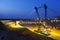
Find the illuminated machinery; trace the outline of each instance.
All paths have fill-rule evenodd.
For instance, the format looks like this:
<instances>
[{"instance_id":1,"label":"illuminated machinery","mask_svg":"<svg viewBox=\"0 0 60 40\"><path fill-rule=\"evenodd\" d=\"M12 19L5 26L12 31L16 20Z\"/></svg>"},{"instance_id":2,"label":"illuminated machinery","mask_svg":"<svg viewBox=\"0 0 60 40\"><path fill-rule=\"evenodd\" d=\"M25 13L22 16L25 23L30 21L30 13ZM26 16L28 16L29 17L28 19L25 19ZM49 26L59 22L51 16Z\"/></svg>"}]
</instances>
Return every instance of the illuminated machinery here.
<instances>
[{"instance_id":1,"label":"illuminated machinery","mask_svg":"<svg viewBox=\"0 0 60 40\"><path fill-rule=\"evenodd\" d=\"M49 33L47 29L46 30L46 26L47 16L47 6L48 5L44 4L45 13L45 17L44 21L42 20L44 22L46 23L42 23L40 19L40 15L39 14L38 9L42 7L35 7L35 8L37 15L39 21L37 22L40 22L40 26L38 26L38 28L37 32L39 32L43 34L48 35ZM36 30L35 29L35 31L36 31Z\"/></svg>"}]
</instances>

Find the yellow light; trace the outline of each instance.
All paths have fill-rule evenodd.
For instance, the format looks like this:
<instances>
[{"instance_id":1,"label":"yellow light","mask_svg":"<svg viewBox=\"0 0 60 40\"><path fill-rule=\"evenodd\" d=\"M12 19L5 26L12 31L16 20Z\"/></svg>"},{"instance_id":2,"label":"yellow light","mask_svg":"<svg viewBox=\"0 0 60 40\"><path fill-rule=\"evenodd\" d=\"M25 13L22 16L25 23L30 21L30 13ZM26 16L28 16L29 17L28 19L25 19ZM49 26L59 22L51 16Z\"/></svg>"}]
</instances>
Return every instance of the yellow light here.
<instances>
[{"instance_id":1,"label":"yellow light","mask_svg":"<svg viewBox=\"0 0 60 40\"><path fill-rule=\"evenodd\" d=\"M51 35L53 36L56 35L54 36L59 36L60 38L60 30L53 29L49 28L48 30L49 30Z\"/></svg>"},{"instance_id":2,"label":"yellow light","mask_svg":"<svg viewBox=\"0 0 60 40\"><path fill-rule=\"evenodd\" d=\"M9 26L6 28L22 28L24 27L18 24L19 22L18 20L16 23L8 20L2 20L4 21L0 21L7 26Z\"/></svg>"},{"instance_id":3,"label":"yellow light","mask_svg":"<svg viewBox=\"0 0 60 40\"><path fill-rule=\"evenodd\" d=\"M22 28L22 26L13 24L9 25L11 28Z\"/></svg>"},{"instance_id":4,"label":"yellow light","mask_svg":"<svg viewBox=\"0 0 60 40\"><path fill-rule=\"evenodd\" d=\"M38 31L38 26L34 26L36 27L27 27L27 29L39 35L42 35L45 36L39 32ZM36 31L37 31L37 32L36 33Z\"/></svg>"},{"instance_id":5,"label":"yellow light","mask_svg":"<svg viewBox=\"0 0 60 40\"><path fill-rule=\"evenodd\" d=\"M9 28L22 28L24 27L18 24L20 22L17 21L16 25L15 23L11 23L9 26L11 27Z\"/></svg>"}]
</instances>

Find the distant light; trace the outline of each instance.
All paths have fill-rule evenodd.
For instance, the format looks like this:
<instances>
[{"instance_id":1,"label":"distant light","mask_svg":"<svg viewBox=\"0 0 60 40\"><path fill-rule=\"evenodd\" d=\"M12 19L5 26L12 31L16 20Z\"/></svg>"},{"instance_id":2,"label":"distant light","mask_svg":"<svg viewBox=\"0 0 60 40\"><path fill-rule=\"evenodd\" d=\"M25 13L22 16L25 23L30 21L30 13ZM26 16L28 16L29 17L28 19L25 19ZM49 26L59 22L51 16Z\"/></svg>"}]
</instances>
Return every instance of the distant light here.
<instances>
[{"instance_id":1,"label":"distant light","mask_svg":"<svg viewBox=\"0 0 60 40\"><path fill-rule=\"evenodd\" d=\"M56 20L56 22L60 22L60 20Z\"/></svg>"},{"instance_id":2,"label":"distant light","mask_svg":"<svg viewBox=\"0 0 60 40\"><path fill-rule=\"evenodd\" d=\"M52 19L51 22L54 22Z\"/></svg>"},{"instance_id":3,"label":"distant light","mask_svg":"<svg viewBox=\"0 0 60 40\"><path fill-rule=\"evenodd\" d=\"M57 18L54 19L57 20Z\"/></svg>"},{"instance_id":4,"label":"distant light","mask_svg":"<svg viewBox=\"0 0 60 40\"><path fill-rule=\"evenodd\" d=\"M47 19L50 20L50 18Z\"/></svg>"}]
</instances>

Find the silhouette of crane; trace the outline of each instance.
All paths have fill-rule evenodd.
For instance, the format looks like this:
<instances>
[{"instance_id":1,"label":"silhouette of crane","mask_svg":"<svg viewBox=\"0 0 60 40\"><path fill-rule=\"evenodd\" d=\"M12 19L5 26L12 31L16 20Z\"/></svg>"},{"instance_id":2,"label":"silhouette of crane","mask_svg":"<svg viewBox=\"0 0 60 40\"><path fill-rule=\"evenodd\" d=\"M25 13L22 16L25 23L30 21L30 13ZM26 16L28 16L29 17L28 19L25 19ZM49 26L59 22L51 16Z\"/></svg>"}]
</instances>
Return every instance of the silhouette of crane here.
<instances>
[{"instance_id":1,"label":"silhouette of crane","mask_svg":"<svg viewBox=\"0 0 60 40\"><path fill-rule=\"evenodd\" d=\"M44 17L46 21L47 19L47 5L45 3L43 7L35 7L35 8L37 15L37 16L40 21L40 16L38 10L40 8L44 8L45 12L45 17Z\"/></svg>"},{"instance_id":2,"label":"silhouette of crane","mask_svg":"<svg viewBox=\"0 0 60 40\"><path fill-rule=\"evenodd\" d=\"M47 6L48 5L44 4L45 16L45 22L47 19Z\"/></svg>"},{"instance_id":3,"label":"silhouette of crane","mask_svg":"<svg viewBox=\"0 0 60 40\"><path fill-rule=\"evenodd\" d=\"M40 20L40 16L38 11L38 7L35 7L36 12L37 14L38 20Z\"/></svg>"}]
</instances>

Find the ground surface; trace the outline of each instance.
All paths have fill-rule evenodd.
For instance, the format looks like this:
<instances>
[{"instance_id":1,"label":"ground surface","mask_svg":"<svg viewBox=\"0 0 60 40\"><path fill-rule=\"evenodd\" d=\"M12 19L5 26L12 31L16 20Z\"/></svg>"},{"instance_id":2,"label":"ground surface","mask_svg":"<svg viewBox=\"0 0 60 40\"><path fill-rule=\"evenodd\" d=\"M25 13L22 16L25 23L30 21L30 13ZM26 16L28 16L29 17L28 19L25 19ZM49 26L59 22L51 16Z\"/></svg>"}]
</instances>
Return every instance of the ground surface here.
<instances>
[{"instance_id":1,"label":"ground surface","mask_svg":"<svg viewBox=\"0 0 60 40\"><path fill-rule=\"evenodd\" d=\"M6 40L60 40L60 30L56 29L50 29L52 28L48 29L51 31L49 33L51 34L49 36L45 36L39 33L34 31L35 30L37 30L37 26L35 27L29 27L31 26L24 28L22 26L18 25L16 27L15 24L15 22L7 21L7 24L6 21L2 21L3 23L4 24L0 23L0 30L1 28L0 35L0 39ZM16 31L17 30L13 31L12 30L10 31L11 30L7 31L9 29L6 30L5 26L6 27L10 26L9 27L11 26L11 28L14 28L13 25L16 28L20 28ZM3 31L1 30L4 29ZM7 25L4 25L5 24ZM17 27L18 26L20 27ZM2 37L2 35L3 35L3 36ZM3 38L4 38L5 39L3 39Z\"/></svg>"}]
</instances>

